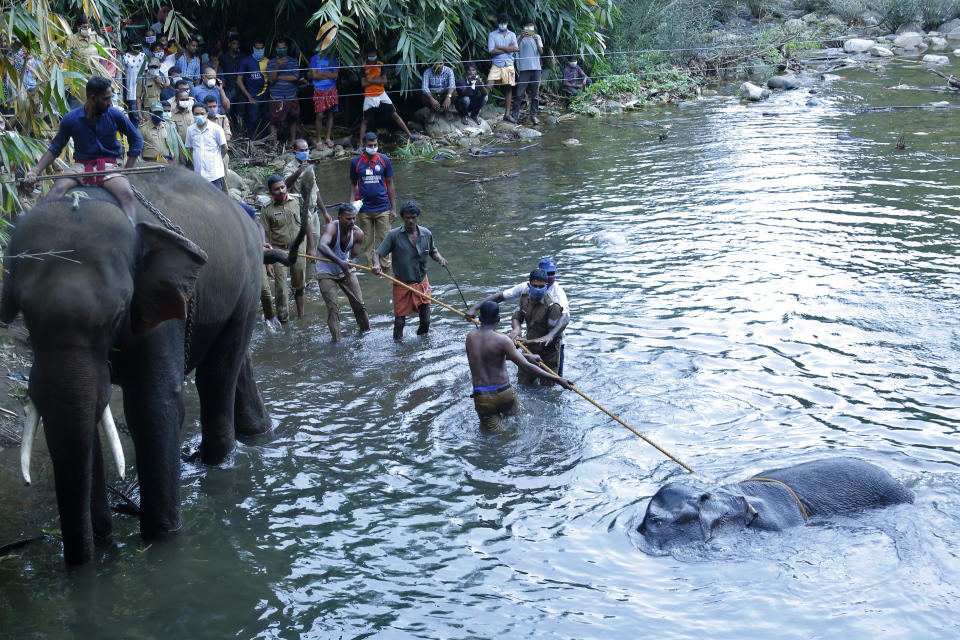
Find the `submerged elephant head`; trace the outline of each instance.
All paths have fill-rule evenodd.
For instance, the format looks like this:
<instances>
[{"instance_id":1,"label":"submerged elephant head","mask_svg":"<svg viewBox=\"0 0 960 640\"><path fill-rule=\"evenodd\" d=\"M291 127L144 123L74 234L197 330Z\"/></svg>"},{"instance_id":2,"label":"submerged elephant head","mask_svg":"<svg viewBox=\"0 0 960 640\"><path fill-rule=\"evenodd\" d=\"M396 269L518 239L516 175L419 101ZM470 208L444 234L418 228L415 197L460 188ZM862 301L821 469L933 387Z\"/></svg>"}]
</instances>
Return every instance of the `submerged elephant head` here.
<instances>
[{"instance_id":1,"label":"submerged elephant head","mask_svg":"<svg viewBox=\"0 0 960 640\"><path fill-rule=\"evenodd\" d=\"M637 530L647 542L660 549L674 544L698 541L709 541L719 528L733 524L741 526L748 526L757 513L747 502L744 497L722 489L712 492L706 492L683 484L671 483L662 487L651 499L643 519Z\"/></svg>"},{"instance_id":2,"label":"submerged elephant head","mask_svg":"<svg viewBox=\"0 0 960 640\"><path fill-rule=\"evenodd\" d=\"M9 323L21 312L30 334L34 356L28 392L36 410L27 411L34 427L41 418L53 463L66 564L80 564L93 558L93 537L109 534L110 526L104 488L103 468L96 428L107 406L111 391L110 357L124 337L141 335L165 320L186 316L187 302L206 257L203 251L189 240L156 225L142 222L134 226L105 193L93 189L88 197L70 208L68 199L42 203L19 218L5 256L0 321ZM24 435L25 448L32 439L32 432Z\"/></svg>"}]
</instances>

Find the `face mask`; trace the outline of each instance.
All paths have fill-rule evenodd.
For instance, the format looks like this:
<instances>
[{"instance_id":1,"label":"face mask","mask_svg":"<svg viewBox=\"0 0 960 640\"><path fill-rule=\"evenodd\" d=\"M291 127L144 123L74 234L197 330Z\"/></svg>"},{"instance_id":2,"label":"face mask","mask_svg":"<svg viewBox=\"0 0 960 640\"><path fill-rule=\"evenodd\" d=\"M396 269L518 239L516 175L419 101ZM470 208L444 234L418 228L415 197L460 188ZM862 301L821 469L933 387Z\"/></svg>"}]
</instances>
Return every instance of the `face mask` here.
<instances>
[{"instance_id":1,"label":"face mask","mask_svg":"<svg viewBox=\"0 0 960 640\"><path fill-rule=\"evenodd\" d=\"M576 67L578 66L578 62L574 61L570 62L568 62L568 65L571 67Z\"/></svg>"},{"instance_id":2,"label":"face mask","mask_svg":"<svg viewBox=\"0 0 960 640\"><path fill-rule=\"evenodd\" d=\"M151 113L150 117L154 125L160 124L164 119L162 115L156 114Z\"/></svg>"},{"instance_id":3,"label":"face mask","mask_svg":"<svg viewBox=\"0 0 960 640\"><path fill-rule=\"evenodd\" d=\"M284 203L287 199L288 195L285 191L280 197L274 197L274 201L279 204Z\"/></svg>"},{"instance_id":4,"label":"face mask","mask_svg":"<svg viewBox=\"0 0 960 640\"><path fill-rule=\"evenodd\" d=\"M526 26L528 27L524 27L524 31L525 31L532 34L534 31L534 27L532 26Z\"/></svg>"},{"instance_id":5,"label":"face mask","mask_svg":"<svg viewBox=\"0 0 960 640\"><path fill-rule=\"evenodd\" d=\"M276 55L279 57L285 57L287 53L287 49L283 48L281 48L276 50Z\"/></svg>"},{"instance_id":6,"label":"face mask","mask_svg":"<svg viewBox=\"0 0 960 640\"><path fill-rule=\"evenodd\" d=\"M377 56L375 55L371 56L367 56L367 60L371 62L375 62L377 60Z\"/></svg>"},{"instance_id":7,"label":"face mask","mask_svg":"<svg viewBox=\"0 0 960 640\"><path fill-rule=\"evenodd\" d=\"M145 38L145 42L149 44L153 44L156 40L156 36L146 36Z\"/></svg>"},{"instance_id":8,"label":"face mask","mask_svg":"<svg viewBox=\"0 0 960 640\"><path fill-rule=\"evenodd\" d=\"M92 29L86 28L84 28L80 30L80 34L86 37L89 37L93 34Z\"/></svg>"},{"instance_id":9,"label":"face mask","mask_svg":"<svg viewBox=\"0 0 960 640\"><path fill-rule=\"evenodd\" d=\"M531 284L527 287L532 300L542 300L546 293L547 286L540 287L536 287Z\"/></svg>"},{"instance_id":10,"label":"face mask","mask_svg":"<svg viewBox=\"0 0 960 640\"><path fill-rule=\"evenodd\" d=\"M265 53L264 49L257 49L255 48L252 55L254 59L258 61L263 59L265 54Z\"/></svg>"},{"instance_id":11,"label":"face mask","mask_svg":"<svg viewBox=\"0 0 960 640\"><path fill-rule=\"evenodd\" d=\"M500 24L499 25L499 30L502 31L506 31L508 26L506 23L502 23Z\"/></svg>"},{"instance_id":12,"label":"face mask","mask_svg":"<svg viewBox=\"0 0 960 640\"><path fill-rule=\"evenodd\" d=\"M167 111L165 111L162 116L163 121L167 121L171 120L171 113Z\"/></svg>"},{"instance_id":13,"label":"face mask","mask_svg":"<svg viewBox=\"0 0 960 640\"><path fill-rule=\"evenodd\" d=\"M154 67L155 68L150 68L148 71L149 75L153 77L158 77L159 75L159 69Z\"/></svg>"},{"instance_id":14,"label":"face mask","mask_svg":"<svg viewBox=\"0 0 960 640\"><path fill-rule=\"evenodd\" d=\"M300 162L305 162L309 157L309 151L295 151L295 158Z\"/></svg>"},{"instance_id":15,"label":"face mask","mask_svg":"<svg viewBox=\"0 0 960 640\"><path fill-rule=\"evenodd\" d=\"M377 153L378 147L373 147L367 146L366 148L365 146L365 151L369 156L373 156Z\"/></svg>"},{"instance_id":16,"label":"face mask","mask_svg":"<svg viewBox=\"0 0 960 640\"><path fill-rule=\"evenodd\" d=\"M554 275L552 276L548 275L547 284L548 282L548 288L553 285L556 281L556 276Z\"/></svg>"},{"instance_id":17,"label":"face mask","mask_svg":"<svg viewBox=\"0 0 960 640\"><path fill-rule=\"evenodd\" d=\"M206 86L209 88L213 88L216 84L216 80L214 79L210 79L206 80Z\"/></svg>"},{"instance_id":18,"label":"face mask","mask_svg":"<svg viewBox=\"0 0 960 640\"><path fill-rule=\"evenodd\" d=\"M182 109L186 109L190 107L190 102L187 100L182 100L178 101L178 106Z\"/></svg>"},{"instance_id":19,"label":"face mask","mask_svg":"<svg viewBox=\"0 0 960 640\"><path fill-rule=\"evenodd\" d=\"M195 122L197 126L202 128L206 123L208 118L204 115L196 115L198 116L194 116Z\"/></svg>"},{"instance_id":20,"label":"face mask","mask_svg":"<svg viewBox=\"0 0 960 640\"><path fill-rule=\"evenodd\" d=\"M207 110L208 116L213 115L217 115L218 111L218 107L208 107Z\"/></svg>"},{"instance_id":21,"label":"face mask","mask_svg":"<svg viewBox=\"0 0 960 640\"><path fill-rule=\"evenodd\" d=\"M153 52L153 56L158 59L163 59L164 57L164 53L163 51Z\"/></svg>"}]
</instances>

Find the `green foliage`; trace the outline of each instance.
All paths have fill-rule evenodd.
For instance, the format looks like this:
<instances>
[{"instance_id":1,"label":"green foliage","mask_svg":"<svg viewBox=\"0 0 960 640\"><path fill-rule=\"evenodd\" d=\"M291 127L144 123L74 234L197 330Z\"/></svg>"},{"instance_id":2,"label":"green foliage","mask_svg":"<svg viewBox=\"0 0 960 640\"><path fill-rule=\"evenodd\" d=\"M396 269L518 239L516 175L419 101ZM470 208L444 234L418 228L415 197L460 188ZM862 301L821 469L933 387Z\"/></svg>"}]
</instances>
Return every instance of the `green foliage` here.
<instances>
[{"instance_id":1,"label":"green foliage","mask_svg":"<svg viewBox=\"0 0 960 640\"><path fill-rule=\"evenodd\" d=\"M930 30L935 29L944 23L956 17L960 14L960 0L925 0L920 3L920 26L926 30Z\"/></svg>"},{"instance_id":2,"label":"green foliage","mask_svg":"<svg viewBox=\"0 0 960 640\"><path fill-rule=\"evenodd\" d=\"M826 7L826 11L835 15L846 23L855 23L860 22L863 16L869 9L865 0L829 0Z\"/></svg>"},{"instance_id":3,"label":"green foliage","mask_svg":"<svg viewBox=\"0 0 960 640\"><path fill-rule=\"evenodd\" d=\"M676 68L658 67L632 73L612 75L597 79L579 94L570 104L571 111L588 114L594 104L610 98L635 99L638 105L645 105L652 96L667 95L673 100L695 95L697 84L696 80L687 72Z\"/></svg>"},{"instance_id":4,"label":"green foliage","mask_svg":"<svg viewBox=\"0 0 960 640\"><path fill-rule=\"evenodd\" d=\"M880 25L892 31L895 31L904 25L917 23L920 11L920 4L919 0L874 0L874 9L880 16Z\"/></svg>"}]
</instances>

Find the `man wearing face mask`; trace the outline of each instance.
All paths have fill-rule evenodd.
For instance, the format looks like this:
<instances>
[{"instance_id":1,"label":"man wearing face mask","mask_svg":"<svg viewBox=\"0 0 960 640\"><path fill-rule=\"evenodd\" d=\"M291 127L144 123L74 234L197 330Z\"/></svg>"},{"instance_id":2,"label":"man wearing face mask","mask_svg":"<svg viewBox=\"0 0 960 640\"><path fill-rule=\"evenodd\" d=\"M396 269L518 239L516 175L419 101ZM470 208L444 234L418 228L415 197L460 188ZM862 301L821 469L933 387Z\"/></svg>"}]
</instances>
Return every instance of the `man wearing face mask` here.
<instances>
[{"instance_id":1,"label":"man wearing face mask","mask_svg":"<svg viewBox=\"0 0 960 640\"><path fill-rule=\"evenodd\" d=\"M187 131L194 122L193 110L194 100L189 95L188 89L182 88L177 91L171 102L172 109L171 114L171 121L176 126L178 133L182 139L186 140Z\"/></svg>"},{"instance_id":2,"label":"man wearing face mask","mask_svg":"<svg viewBox=\"0 0 960 640\"><path fill-rule=\"evenodd\" d=\"M278 128L284 124L288 127L290 143L296 138L296 127L300 114L300 109L296 94L298 78L296 59L288 55L289 45L287 39L281 38L277 40L276 57L268 63L267 67L270 99L269 108L269 116L271 137L279 145L279 137Z\"/></svg>"},{"instance_id":3,"label":"man wearing face mask","mask_svg":"<svg viewBox=\"0 0 960 640\"><path fill-rule=\"evenodd\" d=\"M124 97L129 116L134 125L138 125L140 121L139 113L144 109L141 101L143 89L143 75L146 64L147 56L142 50L141 42L129 41L128 50L122 57L122 64L124 72Z\"/></svg>"},{"instance_id":4,"label":"man wearing face mask","mask_svg":"<svg viewBox=\"0 0 960 640\"><path fill-rule=\"evenodd\" d=\"M309 144L305 139L299 138L294 141L294 152L296 167L286 166L284 172L288 174L285 180L287 191L298 194L301 201L301 216L306 216L310 218L311 227L315 233L320 233L324 225L330 223L331 219L318 188L315 171L315 161L309 158ZM321 213L325 221L322 225L317 214Z\"/></svg>"},{"instance_id":5,"label":"man wearing face mask","mask_svg":"<svg viewBox=\"0 0 960 640\"><path fill-rule=\"evenodd\" d=\"M248 136L251 140L255 139L262 128L262 119L266 115L267 101L267 82L264 74L267 64L265 56L265 42L261 39L255 39L253 43L252 54L241 61L237 81L237 85L247 102L246 106L247 126Z\"/></svg>"},{"instance_id":6,"label":"man wearing face mask","mask_svg":"<svg viewBox=\"0 0 960 640\"><path fill-rule=\"evenodd\" d=\"M301 205L299 195L288 193L285 182L280 175L271 175L267 181L271 202L260 210L260 220L266 232L266 240L272 247L286 250L292 244L300 230L301 222ZM306 264L306 259L301 256L291 268L279 263L270 265L267 276L271 276L275 311L280 321L284 323L289 320L287 275L289 271L289 283L293 287L298 318L303 318L305 303L304 295ZM308 218L306 222L307 230L307 254L316 256L313 236L313 231ZM273 319L268 317L268 323Z\"/></svg>"},{"instance_id":7,"label":"man wearing face mask","mask_svg":"<svg viewBox=\"0 0 960 640\"><path fill-rule=\"evenodd\" d=\"M391 224L396 218L396 197L393 178L394 172L387 156L378 152L378 140L375 133L367 132L362 139L363 149L360 155L351 161L349 174L351 189L349 201L361 200L362 204L358 217L358 223L367 238L366 256L368 265L374 265L374 251L388 234ZM383 267L389 271L391 265L391 258L384 256Z\"/></svg>"},{"instance_id":8,"label":"man wearing face mask","mask_svg":"<svg viewBox=\"0 0 960 640\"><path fill-rule=\"evenodd\" d=\"M468 115L479 126L482 122L479 113L488 96L488 90L479 75L476 65L471 63L466 67L466 75L458 80L457 85L458 96L454 104L463 124L468 125Z\"/></svg>"},{"instance_id":9,"label":"man wearing face mask","mask_svg":"<svg viewBox=\"0 0 960 640\"><path fill-rule=\"evenodd\" d=\"M179 147L178 142L179 136L174 125L168 121L164 119L164 109L162 103L156 101L149 105L149 119L141 125L138 130L143 139L143 150L141 156L144 161L151 162L173 162L178 155Z\"/></svg>"},{"instance_id":10,"label":"man wearing face mask","mask_svg":"<svg viewBox=\"0 0 960 640\"><path fill-rule=\"evenodd\" d=\"M527 292L520 296L518 306L511 319L512 329L509 335L511 339L524 345L534 354L540 356L544 364L560 375L562 334L570 318L547 292L547 272L539 268L531 271ZM531 384L539 378L521 369L518 373L518 383L523 384ZM526 338L519 339L524 322L527 326ZM553 384L553 381L540 377L541 384Z\"/></svg>"},{"instance_id":11,"label":"man wearing face mask","mask_svg":"<svg viewBox=\"0 0 960 640\"><path fill-rule=\"evenodd\" d=\"M227 152L227 142L222 128L208 119L205 106L197 102L193 107L194 123L188 128L185 141L186 148L190 151L193 170L219 189L223 191L225 170L223 159Z\"/></svg>"},{"instance_id":12,"label":"man wearing face mask","mask_svg":"<svg viewBox=\"0 0 960 640\"><path fill-rule=\"evenodd\" d=\"M539 90L540 86L542 69L540 57L543 52L543 42L539 35L535 33L534 24L532 18L525 18L523 22L523 29L518 41L519 49L516 66L518 74L511 115L511 120L517 122L521 105L528 91L530 92L530 112L532 124L538 125Z\"/></svg>"},{"instance_id":13,"label":"man wearing face mask","mask_svg":"<svg viewBox=\"0 0 960 640\"><path fill-rule=\"evenodd\" d=\"M427 123L434 123L437 113L442 112L448 120L452 117L450 109L452 103L455 86L453 70L441 61L429 67L424 71L422 79L422 91L421 96L423 104L431 109L427 117Z\"/></svg>"},{"instance_id":14,"label":"man wearing face mask","mask_svg":"<svg viewBox=\"0 0 960 640\"><path fill-rule=\"evenodd\" d=\"M514 52L518 52L518 44L516 35L508 29L509 17L506 13L500 13L498 17L498 29L491 32L488 36L488 49L492 59L492 63L487 80L488 91L492 90L494 84L501 85L505 99L504 121L512 122L511 115L513 88L516 83L514 61Z\"/></svg>"},{"instance_id":15,"label":"man wearing face mask","mask_svg":"<svg viewBox=\"0 0 960 640\"><path fill-rule=\"evenodd\" d=\"M60 122L57 134L35 168L26 173L23 185L30 190L38 177L61 153L69 140L73 140L75 162L61 179L56 180L46 199L55 200L64 196L69 189L83 184L89 186L102 186L116 198L121 208L133 223L136 217L135 201L128 179L122 174L86 177L82 179L67 177L71 173L111 170L118 167L118 159L122 152L117 134L123 134L127 139L129 150L127 156L126 167L133 167L142 150L142 139L138 131L122 111L111 106L113 95L111 83L106 77L94 76L86 84L85 91L87 98L85 103L67 113Z\"/></svg>"},{"instance_id":16,"label":"man wearing face mask","mask_svg":"<svg viewBox=\"0 0 960 640\"><path fill-rule=\"evenodd\" d=\"M561 88L563 92L570 96L576 96L586 87L589 79L584 71L580 67L576 56L570 56L565 67L564 66Z\"/></svg>"},{"instance_id":17,"label":"man wearing face mask","mask_svg":"<svg viewBox=\"0 0 960 640\"><path fill-rule=\"evenodd\" d=\"M147 68L147 72L144 79L144 83L142 99L142 104L149 108L153 103L162 101L162 93L166 86L166 80L160 73L160 61L152 56L148 59Z\"/></svg>"},{"instance_id":18,"label":"man wearing face mask","mask_svg":"<svg viewBox=\"0 0 960 640\"><path fill-rule=\"evenodd\" d=\"M223 89L222 82L217 78L216 71L210 67L205 67L202 73L202 80L201 84L193 87L191 91L191 96L197 101L206 104L208 97L212 97L216 103L220 113L226 113L230 107L230 102Z\"/></svg>"},{"instance_id":19,"label":"man wearing face mask","mask_svg":"<svg viewBox=\"0 0 960 640\"><path fill-rule=\"evenodd\" d=\"M100 51L108 46L105 40L96 34L96 33L85 16L78 21L77 30L72 42L73 48L77 49L77 53L81 58L85 60L88 66L92 65L93 60L103 63L104 59L101 55ZM78 91L78 95L81 102L85 102L87 97L85 92L85 88L81 87Z\"/></svg>"}]
</instances>

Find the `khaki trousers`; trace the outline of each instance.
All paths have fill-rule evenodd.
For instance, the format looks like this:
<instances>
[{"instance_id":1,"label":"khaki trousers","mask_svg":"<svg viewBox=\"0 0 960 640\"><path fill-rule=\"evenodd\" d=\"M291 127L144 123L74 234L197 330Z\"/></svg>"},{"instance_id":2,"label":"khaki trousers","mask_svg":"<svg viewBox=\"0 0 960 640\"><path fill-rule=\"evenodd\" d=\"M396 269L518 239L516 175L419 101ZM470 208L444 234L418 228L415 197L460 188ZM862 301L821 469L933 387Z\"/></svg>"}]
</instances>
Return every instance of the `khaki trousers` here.
<instances>
[{"instance_id":1,"label":"khaki trousers","mask_svg":"<svg viewBox=\"0 0 960 640\"><path fill-rule=\"evenodd\" d=\"M390 213L388 209L387 211L367 213L358 213L357 222L365 237L364 248L368 266L373 266L373 255L390 230ZM381 258L381 265L385 271L389 271L392 263L391 256Z\"/></svg>"},{"instance_id":2,"label":"khaki trousers","mask_svg":"<svg viewBox=\"0 0 960 640\"><path fill-rule=\"evenodd\" d=\"M370 330L369 318L363 300L358 280L355 271L351 270L349 277L324 273L317 274L317 278L321 294L327 310L327 323L334 341L341 340L339 307L338 302L338 289L344 293L352 309L361 332Z\"/></svg>"}]
</instances>

